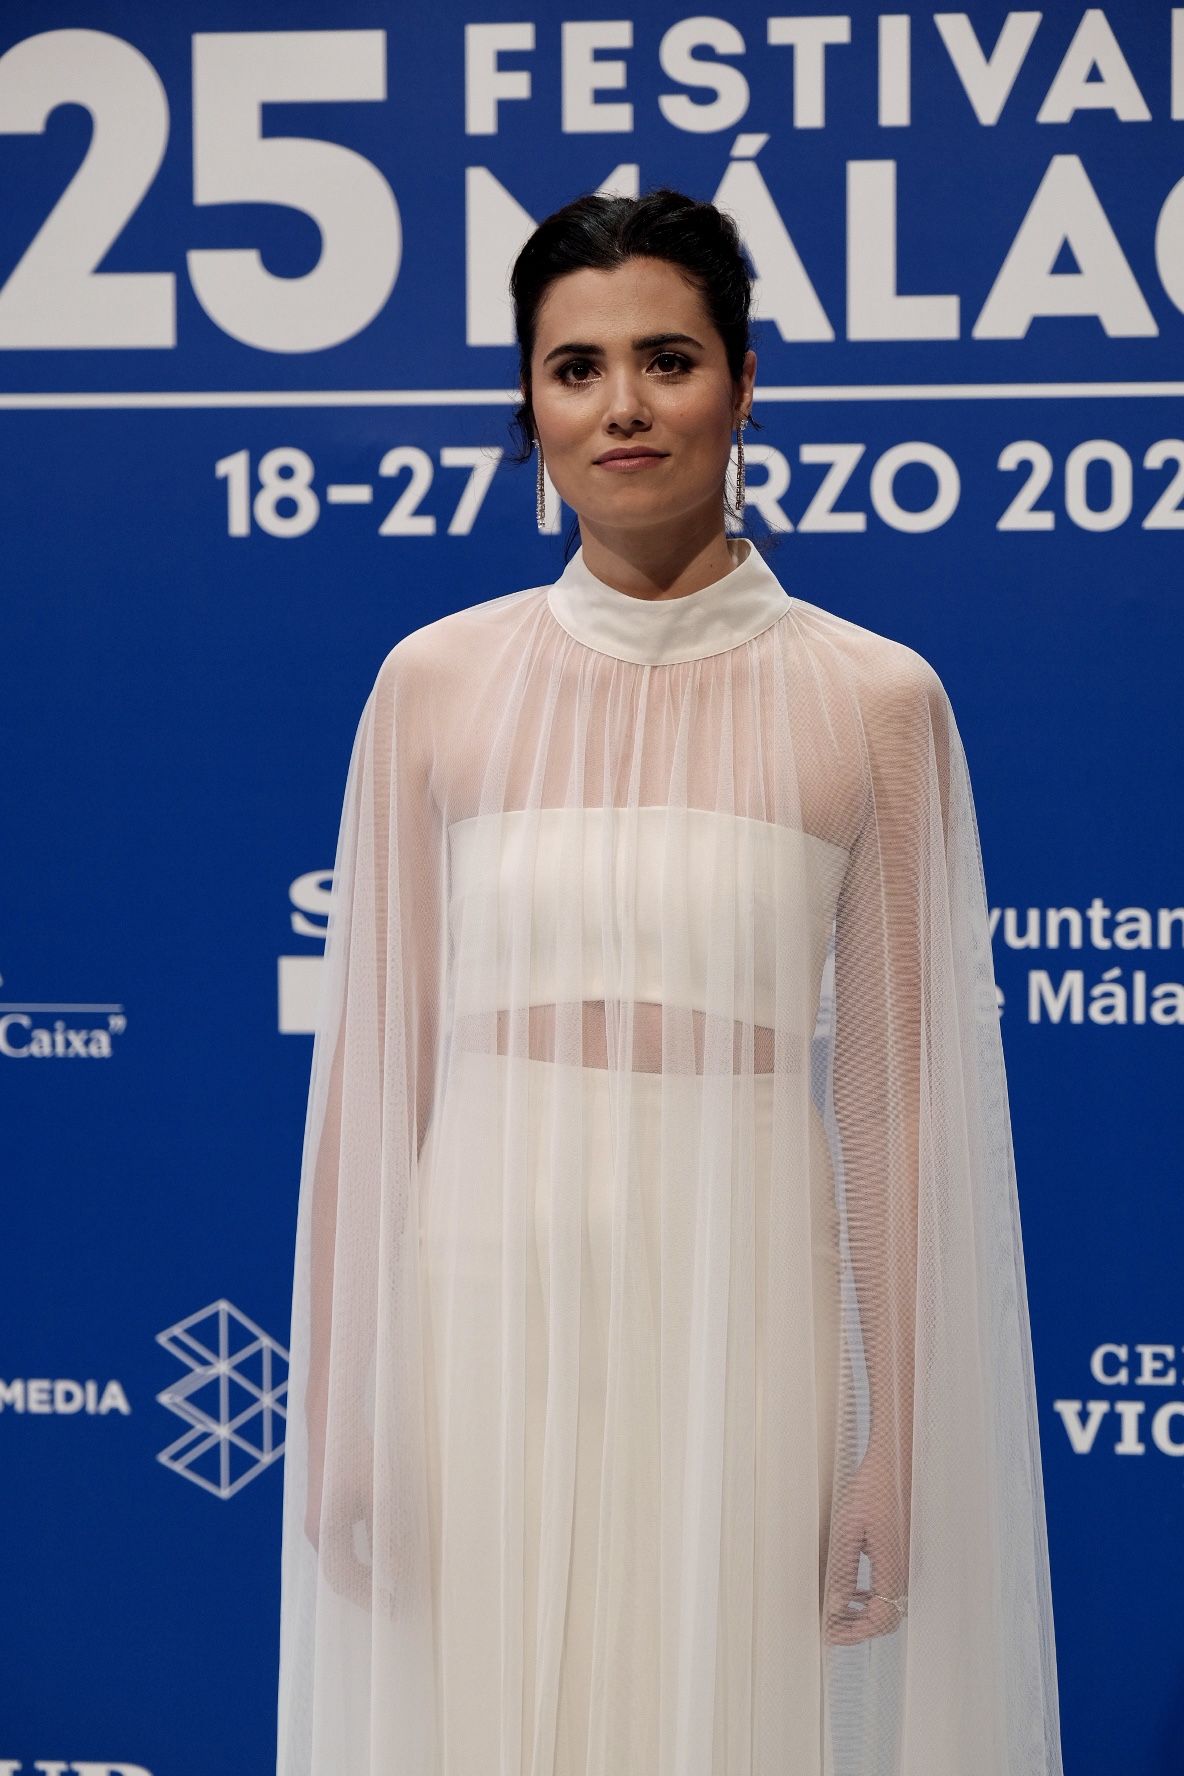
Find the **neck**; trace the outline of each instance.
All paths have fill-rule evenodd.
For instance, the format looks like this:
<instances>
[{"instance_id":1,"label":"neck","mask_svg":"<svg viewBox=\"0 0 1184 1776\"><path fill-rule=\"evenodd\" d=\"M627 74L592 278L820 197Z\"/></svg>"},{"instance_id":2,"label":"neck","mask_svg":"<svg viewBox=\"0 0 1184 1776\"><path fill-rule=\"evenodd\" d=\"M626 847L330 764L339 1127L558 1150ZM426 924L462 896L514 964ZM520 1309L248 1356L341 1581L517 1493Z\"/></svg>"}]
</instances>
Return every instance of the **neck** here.
<instances>
[{"instance_id":1,"label":"neck","mask_svg":"<svg viewBox=\"0 0 1184 1776\"><path fill-rule=\"evenodd\" d=\"M581 519L580 530L584 560L591 574L632 597L654 600L675 598L707 587L731 571L737 559L716 513L709 524L683 526L676 532L669 526L651 530L609 530Z\"/></svg>"}]
</instances>

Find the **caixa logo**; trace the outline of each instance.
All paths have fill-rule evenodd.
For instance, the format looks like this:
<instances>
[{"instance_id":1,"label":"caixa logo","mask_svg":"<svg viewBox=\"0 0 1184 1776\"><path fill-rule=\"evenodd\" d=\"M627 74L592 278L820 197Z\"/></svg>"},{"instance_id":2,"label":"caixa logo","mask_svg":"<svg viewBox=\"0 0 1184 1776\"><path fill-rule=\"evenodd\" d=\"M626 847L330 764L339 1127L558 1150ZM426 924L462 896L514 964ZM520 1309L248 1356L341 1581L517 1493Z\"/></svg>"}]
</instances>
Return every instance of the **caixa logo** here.
<instances>
[{"instance_id":1,"label":"caixa logo","mask_svg":"<svg viewBox=\"0 0 1184 1776\"><path fill-rule=\"evenodd\" d=\"M112 1003L19 1002L0 1001L0 1059L109 1059L113 1056L115 1040L127 1030L127 1018L123 1005ZM0 1776L4 1776L7 1766L0 1759Z\"/></svg>"},{"instance_id":2,"label":"caixa logo","mask_svg":"<svg viewBox=\"0 0 1184 1776\"><path fill-rule=\"evenodd\" d=\"M64 1761L53 1759L39 1759L30 1763L0 1758L0 1776L53 1776L154 1776L148 1768L138 1763L82 1760Z\"/></svg>"}]
</instances>

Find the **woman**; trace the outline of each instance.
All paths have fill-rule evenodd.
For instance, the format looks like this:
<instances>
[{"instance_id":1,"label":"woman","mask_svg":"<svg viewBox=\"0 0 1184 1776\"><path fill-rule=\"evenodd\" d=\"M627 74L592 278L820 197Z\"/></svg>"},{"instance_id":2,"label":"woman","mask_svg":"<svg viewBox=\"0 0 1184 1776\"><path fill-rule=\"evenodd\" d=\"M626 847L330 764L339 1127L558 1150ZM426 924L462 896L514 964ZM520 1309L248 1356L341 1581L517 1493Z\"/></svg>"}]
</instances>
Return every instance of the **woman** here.
<instances>
[{"instance_id":1,"label":"woman","mask_svg":"<svg viewBox=\"0 0 1184 1776\"><path fill-rule=\"evenodd\" d=\"M755 546L725 530L731 437L750 419L757 359L748 345L750 282L733 222L714 208L662 188L637 199L585 196L544 221L522 251L511 279L521 352L521 426L536 458L539 527L547 473L579 519L580 545L553 584L508 593L426 625L391 649L362 713L347 781L309 1103L295 1273L285 1494L279 1772L297 1776L1061 1776L1056 1678L1039 1443L1010 1129L974 808L959 734L941 680L918 653L786 591Z\"/></svg>"}]
</instances>

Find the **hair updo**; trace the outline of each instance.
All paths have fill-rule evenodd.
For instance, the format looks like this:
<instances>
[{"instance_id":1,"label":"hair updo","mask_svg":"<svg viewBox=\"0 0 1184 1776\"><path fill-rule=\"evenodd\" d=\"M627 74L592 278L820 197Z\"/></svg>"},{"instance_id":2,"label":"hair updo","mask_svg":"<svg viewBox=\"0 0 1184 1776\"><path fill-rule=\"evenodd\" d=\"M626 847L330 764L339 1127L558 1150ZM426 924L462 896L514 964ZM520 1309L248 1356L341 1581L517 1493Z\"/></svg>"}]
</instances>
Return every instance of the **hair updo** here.
<instances>
[{"instance_id":1,"label":"hair updo","mask_svg":"<svg viewBox=\"0 0 1184 1776\"><path fill-rule=\"evenodd\" d=\"M677 266L699 293L724 346L729 372L738 381L750 343L751 275L733 217L713 205L663 185L636 198L592 193L580 196L549 215L535 229L516 258L509 280L519 352L520 380L526 397L511 414L510 429L519 448L505 459L520 465L531 457L535 435L531 370L539 307L552 282L579 269L613 269L636 257L660 259Z\"/></svg>"}]
</instances>

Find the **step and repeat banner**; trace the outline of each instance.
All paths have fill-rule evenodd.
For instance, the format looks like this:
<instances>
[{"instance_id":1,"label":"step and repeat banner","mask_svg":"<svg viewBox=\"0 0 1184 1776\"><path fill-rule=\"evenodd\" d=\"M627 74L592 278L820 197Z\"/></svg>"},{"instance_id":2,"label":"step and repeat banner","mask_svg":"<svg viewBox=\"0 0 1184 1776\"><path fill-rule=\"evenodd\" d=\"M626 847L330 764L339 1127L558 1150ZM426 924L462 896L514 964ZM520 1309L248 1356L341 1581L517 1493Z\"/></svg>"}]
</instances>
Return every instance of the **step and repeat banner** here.
<instances>
[{"instance_id":1,"label":"step and repeat banner","mask_svg":"<svg viewBox=\"0 0 1184 1776\"><path fill-rule=\"evenodd\" d=\"M914 646L935 665L954 702L977 793L1014 1126L1042 1431L1067 1772L1148 1776L1184 1769L1184 1329L1179 1161L1184 921L1180 792L1184 613L1184 9L1157 3L929 11L611 8L293 0L63 6L9 0L0 14L0 832L0 1079L6 1256L0 1344L0 1773L266 1776L274 1767L280 1515L292 1255L313 1014L349 745L379 663L402 635L441 614L560 574L571 511L536 530L532 465L508 464L516 371L507 270L536 221L580 192L674 185L730 210L756 274L757 434L748 433L748 532L782 532L774 564L788 590Z\"/></svg>"}]
</instances>

